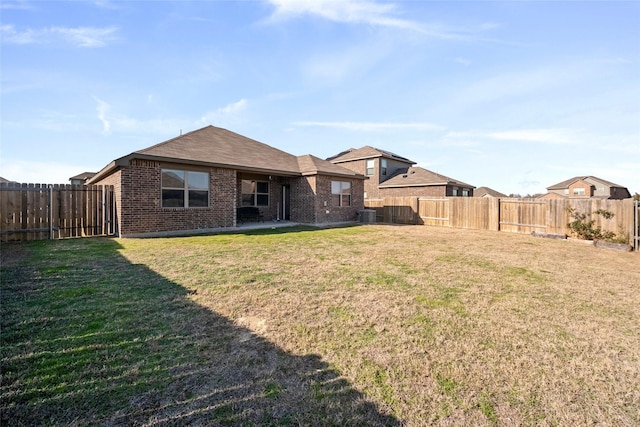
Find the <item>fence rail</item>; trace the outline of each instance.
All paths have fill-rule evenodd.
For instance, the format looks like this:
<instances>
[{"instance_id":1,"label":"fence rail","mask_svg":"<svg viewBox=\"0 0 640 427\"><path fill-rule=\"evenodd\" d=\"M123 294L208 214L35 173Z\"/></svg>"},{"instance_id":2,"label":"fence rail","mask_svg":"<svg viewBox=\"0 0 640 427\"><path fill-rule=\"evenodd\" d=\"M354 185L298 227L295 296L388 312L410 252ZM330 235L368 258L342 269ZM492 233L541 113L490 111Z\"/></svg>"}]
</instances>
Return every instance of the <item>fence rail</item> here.
<instances>
[{"instance_id":1,"label":"fence rail","mask_svg":"<svg viewBox=\"0 0 640 427\"><path fill-rule=\"evenodd\" d=\"M115 235L115 209L112 186L98 186L1 183L0 188L0 242L17 241L107 235Z\"/></svg>"},{"instance_id":2,"label":"fence rail","mask_svg":"<svg viewBox=\"0 0 640 427\"><path fill-rule=\"evenodd\" d=\"M404 224L415 224L524 233L535 231L553 234L571 234L568 225L571 221L571 209L588 215L588 220L594 220L594 227L599 227L604 231L609 231L628 238L631 245L638 251L640 231L638 221L640 205L632 200L568 199L551 199L545 200L531 199L455 197L445 198L395 197L380 199L365 199L365 207L376 210L377 222ZM595 213L599 210L605 210L614 214L609 219Z\"/></svg>"}]
</instances>

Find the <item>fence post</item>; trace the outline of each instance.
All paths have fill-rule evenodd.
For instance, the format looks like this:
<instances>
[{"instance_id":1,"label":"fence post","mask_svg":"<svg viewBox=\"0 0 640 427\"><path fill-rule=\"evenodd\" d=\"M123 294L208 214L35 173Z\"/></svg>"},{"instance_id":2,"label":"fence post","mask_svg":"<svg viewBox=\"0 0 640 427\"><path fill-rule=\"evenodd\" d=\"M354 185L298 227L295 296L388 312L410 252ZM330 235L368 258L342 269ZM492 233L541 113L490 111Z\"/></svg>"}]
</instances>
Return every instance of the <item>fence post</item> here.
<instances>
[{"instance_id":1,"label":"fence post","mask_svg":"<svg viewBox=\"0 0 640 427\"><path fill-rule=\"evenodd\" d=\"M636 252L640 251L640 224L638 216L638 210L640 210L640 201L636 200L633 204L633 213L634 217L633 226L633 248Z\"/></svg>"},{"instance_id":2,"label":"fence post","mask_svg":"<svg viewBox=\"0 0 640 427\"><path fill-rule=\"evenodd\" d=\"M49 191L49 201L48 205L49 215L49 235L50 235L49 239L53 241L53 189L52 185L48 185Z\"/></svg>"}]
</instances>

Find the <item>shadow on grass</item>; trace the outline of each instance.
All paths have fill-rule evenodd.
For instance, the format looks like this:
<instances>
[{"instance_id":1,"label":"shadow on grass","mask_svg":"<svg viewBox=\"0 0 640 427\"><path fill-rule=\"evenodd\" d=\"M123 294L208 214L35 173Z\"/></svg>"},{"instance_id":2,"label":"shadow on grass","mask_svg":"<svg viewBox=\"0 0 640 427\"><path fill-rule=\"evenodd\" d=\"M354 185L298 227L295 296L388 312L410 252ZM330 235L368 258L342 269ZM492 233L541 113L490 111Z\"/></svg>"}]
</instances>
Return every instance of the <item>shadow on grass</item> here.
<instances>
[{"instance_id":1,"label":"shadow on grass","mask_svg":"<svg viewBox=\"0 0 640 427\"><path fill-rule=\"evenodd\" d=\"M133 265L119 254L120 244L110 239L79 239L4 246L1 279L1 416L1 425L368 425L401 425L396 418L384 414L317 355L295 356L231 321L192 302L186 289L160 276L143 265Z\"/></svg>"}]
</instances>

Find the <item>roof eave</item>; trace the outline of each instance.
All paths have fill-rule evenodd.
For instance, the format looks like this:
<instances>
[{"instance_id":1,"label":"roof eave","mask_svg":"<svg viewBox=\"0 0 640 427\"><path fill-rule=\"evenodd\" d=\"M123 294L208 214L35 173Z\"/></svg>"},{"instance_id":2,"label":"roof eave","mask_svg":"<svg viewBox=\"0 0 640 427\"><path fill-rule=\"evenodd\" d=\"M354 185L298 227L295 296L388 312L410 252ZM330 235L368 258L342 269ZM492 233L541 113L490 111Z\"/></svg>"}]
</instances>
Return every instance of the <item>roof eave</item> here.
<instances>
[{"instance_id":1,"label":"roof eave","mask_svg":"<svg viewBox=\"0 0 640 427\"><path fill-rule=\"evenodd\" d=\"M227 169L232 169L240 171L294 177L301 176L301 172L286 170L262 168L241 165L237 165L216 163L201 161L186 159L180 159L134 153L130 154L112 162L95 175L88 183L98 181L108 175L115 171L118 167L127 166L131 160L136 159L162 162L166 163L181 164L197 166L213 167Z\"/></svg>"},{"instance_id":2,"label":"roof eave","mask_svg":"<svg viewBox=\"0 0 640 427\"><path fill-rule=\"evenodd\" d=\"M376 158L384 158L404 163L414 165L417 163L408 159L400 159L396 157L385 155L383 153L379 153L379 154L367 156L363 156L345 159L341 160L339 159L329 160L334 164L347 162L354 161L364 160Z\"/></svg>"},{"instance_id":3,"label":"roof eave","mask_svg":"<svg viewBox=\"0 0 640 427\"><path fill-rule=\"evenodd\" d=\"M468 184L456 182L438 182L436 183L429 183L407 184L395 184L379 185L378 188L392 188L413 187L436 186L443 186L452 185L456 186L467 187L471 189L477 188Z\"/></svg>"}]
</instances>

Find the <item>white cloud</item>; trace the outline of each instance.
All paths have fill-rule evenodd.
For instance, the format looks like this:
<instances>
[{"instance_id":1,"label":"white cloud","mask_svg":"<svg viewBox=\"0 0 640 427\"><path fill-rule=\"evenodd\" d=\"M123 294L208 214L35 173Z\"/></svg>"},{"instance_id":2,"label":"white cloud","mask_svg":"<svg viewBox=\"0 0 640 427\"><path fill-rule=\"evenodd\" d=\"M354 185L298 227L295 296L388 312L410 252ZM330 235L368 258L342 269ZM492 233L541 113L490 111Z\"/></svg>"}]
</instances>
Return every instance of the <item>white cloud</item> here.
<instances>
[{"instance_id":1,"label":"white cloud","mask_svg":"<svg viewBox=\"0 0 640 427\"><path fill-rule=\"evenodd\" d=\"M102 28L94 27L55 27L36 29L27 29L23 31L19 31L12 25L1 25L0 30L3 43L24 45L33 44L48 44L61 43L70 44L76 47L82 47L93 48L106 46L110 42L116 40L117 27L106 27Z\"/></svg>"},{"instance_id":2,"label":"white cloud","mask_svg":"<svg viewBox=\"0 0 640 427\"><path fill-rule=\"evenodd\" d=\"M443 39L469 39L476 38L471 34L496 28L498 25L494 23L486 23L475 29L458 29L436 24L429 25L412 20L399 17L400 12L394 3L382 3L364 0L266 0L276 8L268 21L277 22L305 15L315 15L334 22L357 24L363 24L378 27L393 28L417 32L431 37Z\"/></svg>"},{"instance_id":3,"label":"white cloud","mask_svg":"<svg viewBox=\"0 0 640 427\"><path fill-rule=\"evenodd\" d=\"M452 60L455 62L462 65L467 66L471 65L472 61L468 59L461 57L457 57Z\"/></svg>"},{"instance_id":4,"label":"white cloud","mask_svg":"<svg viewBox=\"0 0 640 427\"><path fill-rule=\"evenodd\" d=\"M0 9L4 9L25 10L29 10L33 9L33 7L27 0L9 1L6 0L0 3Z\"/></svg>"},{"instance_id":5,"label":"white cloud","mask_svg":"<svg viewBox=\"0 0 640 427\"><path fill-rule=\"evenodd\" d=\"M317 127L324 127L349 130L354 131L364 131L368 132L375 131L400 130L417 130L440 131L444 130L445 128L435 124L424 122L405 123L393 122L330 122L308 121L300 121L292 123L296 126Z\"/></svg>"},{"instance_id":6,"label":"white cloud","mask_svg":"<svg viewBox=\"0 0 640 427\"><path fill-rule=\"evenodd\" d=\"M149 135L153 134L158 135L165 135L178 134L181 128L189 128L193 125L187 121L172 119L171 120L154 118L145 120L132 117L129 117L125 114L114 112L111 104L95 96L97 117L102 124L102 131L103 135L120 134Z\"/></svg>"},{"instance_id":7,"label":"white cloud","mask_svg":"<svg viewBox=\"0 0 640 427\"><path fill-rule=\"evenodd\" d=\"M566 145L577 144L583 141L581 138L581 132L573 129L558 129L553 128L549 129L527 129L511 130L489 131L451 131L444 135L444 140L449 142L449 145L459 145L458 142L463 141L476 141L486 139L505 141L533 142L540 143Z\"/></svg>"},{"instance_id":8,"label":"white cloud","mask_svg":"<svg viewBox=\"0 0 640 427\"><path fill-rule=\"evenodd\" d=\"M103 126L103 133L107 134L110 133L110 128L111 126L109 120L107 119L107 115L110 110L110 105L101 99L95 98L98 104L97 109L98 119L102 122Z\"/></svg>"},{"instance_id":9,"label":"white cloud","mask_svg":"<svg viewBox=\"0 0 640 427\"><path fill-rule=\"evenodd\" d=\"M235 116L247 109L248 103L247 99L240 99L239 101L229 104L223 107L217 109L213 111L209 111L202 116L199 121L202 124L212 124L218 126L222 123L219 122L227 122Z\"/></svg>"},{"instance_id":10,"label":"white cloud","mask_svg":"<svg viewBox=\"0 0 640 427\"><path fill-rule=\"evenodd\" d=\"M0 170L2 170L2 177L6 179L22 183L57 184L69 184L69 177L88 171L96 171L103 166L88 163L86 164L73 164L50 161L39 161L8 159L4 157L0 159Z\"/></svg>"},{"instance_id":11,"label":"white cloud","mask_svg":"<svg viewBox=\"0 0 640 427\"><path fill-rule=\"evenodd\" d=\"M569 129L524 129L522 130L518 130L494 132L486 134L486 136L493 139L502 140L545 143L552 144L576 144L580 142L576 131Z\"/></svg>"},{"instance_id":12,"label":"white cloud","mask_svg":"<svg viewBox=\"0 0 640 427\"><path fill-rule=\"evenodd\" d=\"M343 49L339 51L333 51L322 54L315 54L308 59L302 64L301 69L302 73L308 81L314 84L321 84L325 83L332 84L339 83L348 78L354 76L361 75L374 67L383 60L391 49L390 47L383 44L375 44L377 45L359 46L355 46Z\"/></svg>"},{"instance_id":13,"label":"white cloud","mask_svg":"<svg viewBox=\"0 0 640 427\"><path fill-rule=\"evenodd\" d=\"M388 26L413 29L417 25L411 21L395 18L390 16L396 9L395 5L389 4L376 3L364 0L347 0L343 1L327 0L268 0L277 8L271 18L274 20L286 19L307 14L320 16L331 21L349 23L362 23L379 26Z\"/></svg>"}]
</instances>

